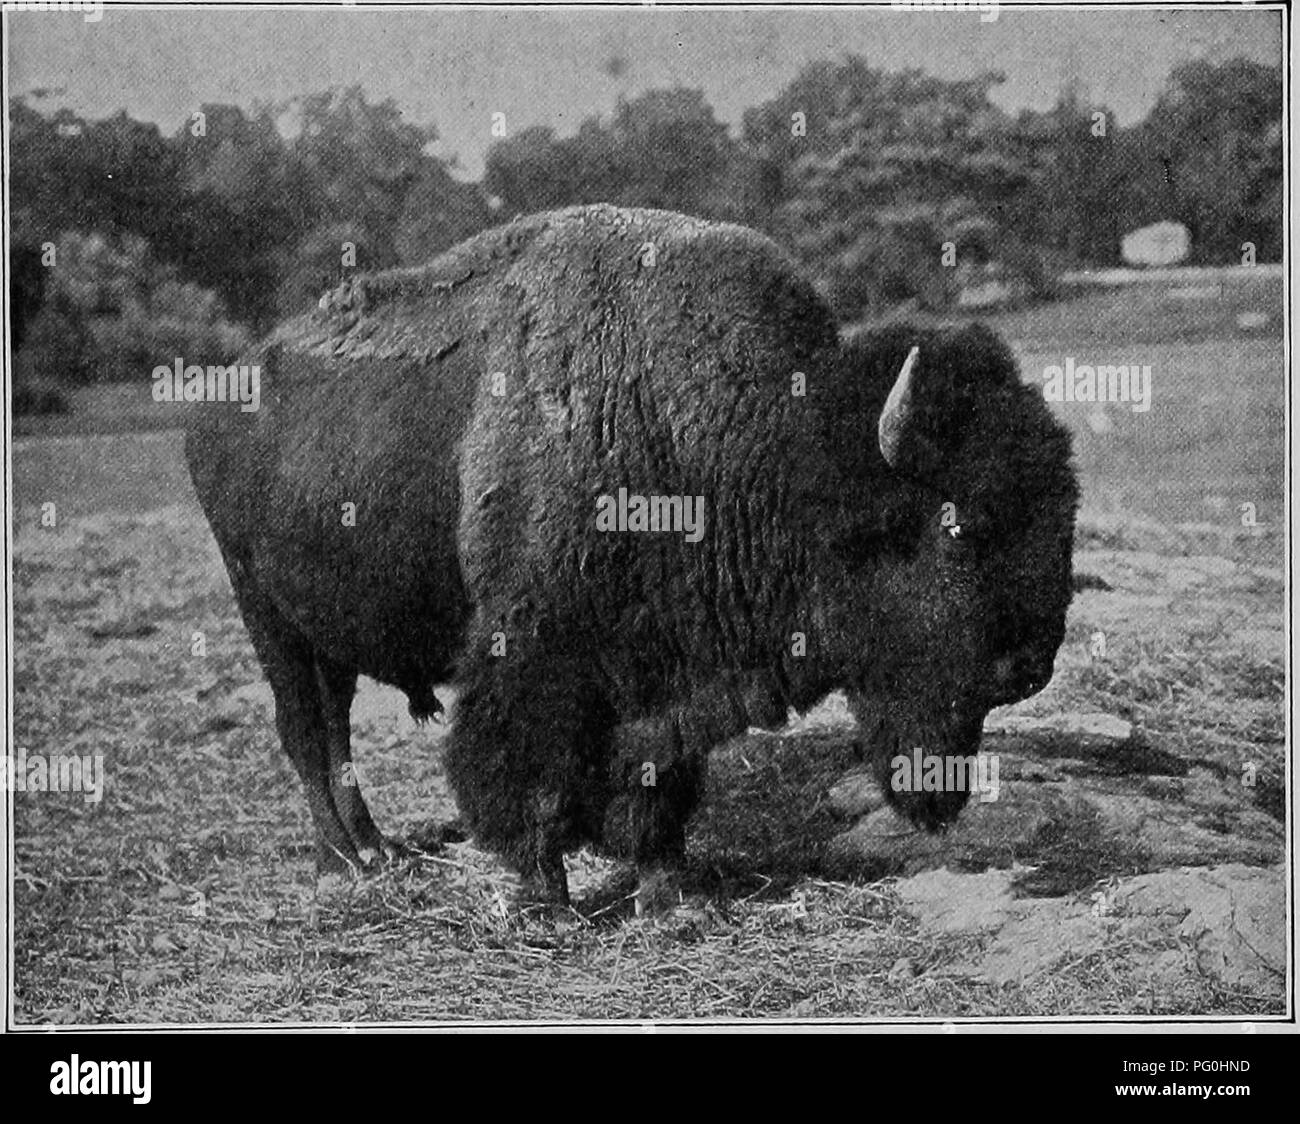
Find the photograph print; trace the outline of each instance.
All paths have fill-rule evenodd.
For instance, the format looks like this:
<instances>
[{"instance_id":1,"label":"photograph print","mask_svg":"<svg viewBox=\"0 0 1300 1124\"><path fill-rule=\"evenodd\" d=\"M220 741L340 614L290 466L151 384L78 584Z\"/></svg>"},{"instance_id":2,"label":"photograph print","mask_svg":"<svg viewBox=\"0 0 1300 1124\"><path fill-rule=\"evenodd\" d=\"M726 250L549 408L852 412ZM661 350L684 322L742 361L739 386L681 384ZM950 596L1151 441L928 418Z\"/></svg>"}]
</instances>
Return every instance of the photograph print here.
<instances>
[{"instance_id":1,"label":"photograph print","mask_svg":"<svg viewBox=\"0 0 1300 1124\"><path fill-rule=\"evenodd\" d=\"M1121 1020L1130 1028L1292 1019L1287 247L1286 6L885 3L838 6L155 6L88 2L5 4L6 788L9 1028L614 1025L970 1025Z\"/></svg>"}]
</instances>

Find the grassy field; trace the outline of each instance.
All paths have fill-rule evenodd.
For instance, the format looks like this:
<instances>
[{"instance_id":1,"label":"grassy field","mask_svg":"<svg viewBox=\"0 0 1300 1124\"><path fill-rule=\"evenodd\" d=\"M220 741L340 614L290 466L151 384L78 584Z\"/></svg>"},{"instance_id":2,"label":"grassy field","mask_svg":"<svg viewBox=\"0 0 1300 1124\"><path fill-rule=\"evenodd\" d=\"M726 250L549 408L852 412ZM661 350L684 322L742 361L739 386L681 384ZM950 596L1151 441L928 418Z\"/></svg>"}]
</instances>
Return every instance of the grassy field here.
<instances>
[{"instance_id":1,"label":"grassy field","mask_svg":"<svg viewBox=\"0 0 1300 1124\"><path fill-rule=\"evenodd\" d=\"M853 762L848 737L836 729L738 741L721 754L691 840L692 891L686 907L666 920L632 919L625 874L585 852L569 859L578 907L565 919L519 905L514 876L466 842L431 847L400 868L360 884L320 892L314 879L306 802L274 735L269 698L208 531L194 502L174 431L68 437L89 423L78 413L14 444L15 743L31 753L103 754L108 781L99 804L72 794L15 794L15 1009L20 1024L576 1019L958 1017L1111 1014L1277 1015L1282 995L1188 971L1154 987L1129 948L1116 946L1022 982L996 985L954 971L985 938L927 931L900 902L897 879L831 865L827 846L847 826L825 795ZM1052 686L1015 713L1084 710L1124 716L1207 793L1195 806L1199 862L1279 863L1285 742L1284 373L1279 319L1262 334L1236 330L1241 309L1279 310L1276 294L1231 286L1214 298L1104 292L1070 304L999 317L1031 380L1060 358L1153 365L1151 412L1060 407L1074 433L1085 498L1076 566L1115 587L1077 597ZM354 744L364 789L382 827L400 836L429 842L455 813L441 766L442 727L414 728L397 693L368 684L354 710ZM1095 883L1163 867L1177 851L1093 848L1069 839L1086 876L1067 892L1086 898ZM984 865L1043 865L1064 843L1040 830ZM1138 777L1072 777L1070 791L1095 798L1138 791ZM1244 804L1214 787L1247 761L1267 780ZM1104 629L1111 658L1102 665L1087 656L1088 639ZM1176 929L1142 939L1173 954L1180 945ZM1239 504L1256 503L1260 527L1242 526ZM56 504L57 527L40 526L43 503ZM190 654L195 631L205 634L206 656Z\"/></svg>"}]
</instances>

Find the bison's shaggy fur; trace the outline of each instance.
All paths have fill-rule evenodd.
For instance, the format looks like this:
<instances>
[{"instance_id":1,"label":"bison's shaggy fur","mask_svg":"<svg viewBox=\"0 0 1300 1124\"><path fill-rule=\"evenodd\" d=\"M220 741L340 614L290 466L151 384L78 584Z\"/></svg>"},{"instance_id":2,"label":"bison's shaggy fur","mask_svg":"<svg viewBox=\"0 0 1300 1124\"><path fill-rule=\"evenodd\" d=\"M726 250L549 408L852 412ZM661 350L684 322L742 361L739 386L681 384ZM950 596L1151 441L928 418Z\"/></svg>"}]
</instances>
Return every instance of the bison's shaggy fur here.
<instances>
[{"instance_id":1,"label":"bison's shaggy fur","mask_svg":"<svg viewBox=\"0 0 1300 1124\"><path fill-rule=\"evenodd\" d=\"M883 776L895 747L973 753L986 709L1042 687L1064 630L1075 492L1067 441L994 337L978 329L942 335L898 328L841 345L826 306L774 245L754 232L659 212L596 207L536 216L485 233L422 268L358 279L323 299L318 313L289 322L249 360L263 366L262 409L254 415L208 407L186 442L191 471L276 698L279 732L306 785L324 862L366 863L385 846L347 773L348 709L358 671L404 688L418 714L434 708L431 686L454 675L461 687L447 768L474 835L564 897L563 853L586 841L646 865L678 859L710 746L750 726L772 726L837 686L848 689ZM641 495L704 497L705 536L597 530L597 501L623 489ZM876 422L905 355L919 345L904 443L892 467L876 442ZM901 808L928 825L951 818L966 794L897 794Z\"/></svg>"}]
</instances>

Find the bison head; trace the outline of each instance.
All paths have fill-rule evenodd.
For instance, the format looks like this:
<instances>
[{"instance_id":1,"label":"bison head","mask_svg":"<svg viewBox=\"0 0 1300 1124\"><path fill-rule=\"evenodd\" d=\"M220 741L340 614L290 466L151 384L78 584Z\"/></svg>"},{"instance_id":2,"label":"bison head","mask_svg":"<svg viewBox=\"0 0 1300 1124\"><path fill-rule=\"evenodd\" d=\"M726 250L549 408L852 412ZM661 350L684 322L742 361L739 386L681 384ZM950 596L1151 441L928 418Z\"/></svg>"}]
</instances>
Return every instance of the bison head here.
<instances>
[{"instance_id":1,"label":"bison head","mask_svg":"<svg viewBox=\"0 0 1300 1124\"><path fill-rule=\"evenodd\" d=\"M898 756L965 760L977 753L984 717L992 707L1029 697L1050 681L1071 595L1071 554L1077 491L1067 432L1052 418L1037 391L1021 383L1013 357L997 337L979 327L937 333L900 326L848 340L841 350L842 365L822 414L830 455L837 465L844 493L835 507L831 550L839 577L841 613L834 630L851 706L860 723L878 777L892 802L915 822L934 829L954 819L968 798L969 786L927 792L920 778L894 767Z\"/></svg>"}]
</instances>

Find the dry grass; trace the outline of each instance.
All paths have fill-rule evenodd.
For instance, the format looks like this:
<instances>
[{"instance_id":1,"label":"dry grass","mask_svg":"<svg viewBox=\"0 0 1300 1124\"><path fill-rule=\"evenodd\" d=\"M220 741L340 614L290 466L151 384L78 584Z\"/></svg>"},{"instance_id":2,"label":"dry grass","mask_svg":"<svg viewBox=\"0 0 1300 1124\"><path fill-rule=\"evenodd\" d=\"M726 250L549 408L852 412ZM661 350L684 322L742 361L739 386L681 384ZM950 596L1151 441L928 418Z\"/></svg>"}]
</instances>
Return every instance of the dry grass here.
<instances>
[{"instance_id":1,"label":"dry grass","mask_svg":"<svg viewBox=\"0 0 1300 1124\"><path fill-rule=\"evenodd\" d=\"M844 733L811 730L795 738L753 738L722 751L709 803L695 823L687 904L673 919L640 922L631 916L626 873L586 853L570 858L578 908L563 917L519 903L517 879L469 844L451 844L362 883L319 892L313 875L309 821L296 779L276 745L264 686L199 513L180 507L144 515L105 515L51 531L19 531L16 570L16 730L27 752L103 753L109 782L102 803L87 803L72 793L16 796L16 1008L20 1022L145 1023L571 1019L934 1018L1099 1014L1262 1013L1278 1003L1190 978L1182 990L1158 992L1118 949L1006 989L975 982L956 971L982 939L922 934L885 883L827 882L819 866L827 838L843 827L826 805L825 789L855 758ZM1281 589L1249 579L1187 604L1156 633L1144 619L1114 626L1111 665L1094 667L1082 652L1095 620L1072 621L1053 700L1130 713L1183 753L1222 758L1281 753L1280 658L1259 640L1251 653L1229 643L1230 623L1260 625ZM455 815L441 771L439 727L412 728L394 707L361 704L354 724L361 777L381 824L419 839ZM1079 613L1112 612L1111 594L1086 594ZM1089 556L1113 583L1127 555ZM190 655L194 631L204 632L207 655ZM1067 850L1088 845L1083 833L1052 844Z\"/></svg>"}]
</instances>

